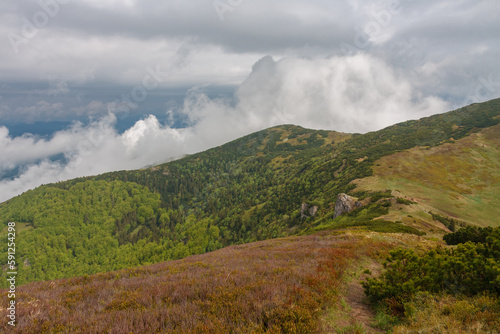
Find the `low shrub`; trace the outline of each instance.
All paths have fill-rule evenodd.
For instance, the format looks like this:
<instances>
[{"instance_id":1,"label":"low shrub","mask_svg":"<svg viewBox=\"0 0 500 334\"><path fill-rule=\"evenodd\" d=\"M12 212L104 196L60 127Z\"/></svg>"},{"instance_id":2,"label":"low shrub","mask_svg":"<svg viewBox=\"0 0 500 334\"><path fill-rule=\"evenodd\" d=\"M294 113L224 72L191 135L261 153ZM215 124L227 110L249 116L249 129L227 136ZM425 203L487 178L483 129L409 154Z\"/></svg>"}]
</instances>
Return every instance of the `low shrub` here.
<instances>
[{"instance_id":1,"label":"low shrub","mask_svg":"<svg viewBox=\"0 0 500 334\"><path fill-rule=\"evenodd\" d=\"M397 249L392 251L384 264L385 272L381 274L379 278L368 278L362 283L366 294L372 302L385 304L393 313L402 316L408 311L406 305L415 295L423 292L470 296L486 293L496 296L500 296L500 230L496 229L492 234L487 237L484 243L476 243L468 242L452 248L439 247L419 255L415 250Z\"/></svg>"},{"instance_id":2,"label":"low shrub","mask_svg":"<svg viewBox=\"0 0 500 334\"><path fill-rule=\"evenodd\" d=\"M398 196L396 200L397 202L397 203L405 205L417 204L416 202L403 198L399 197Z\"/></svg>"},{"instance_id":3,"label":"low shrub","mask_svg":"<svg viewBox=\"0 0 500 334\"><path fill-rule=\"evenodd\" d=\"M498 333L500 329L500 304L497 297L484 294L473 297L442 295L434 295L427 293L419 293L407 303L407 319L405 323L398 325L392 329L392 333L396 334L413 333L441 333L445 334L466 333Z\"/></svg>"},{"instance_id":4,"label":"low shrub","mask_svg":"<svg viewBox=\"0 0 500 334\"><path fill-rule=\"evenodd\" d=\"M488 227L484 228L478 227L469 226L460 229L453 233L446 234L443 238L448 245L456 245L462 243L470 242L477 243L486 243L487 237L491 235L500 231L500 228L493 229L492 227Z\"/></svg>"}]
</instances>

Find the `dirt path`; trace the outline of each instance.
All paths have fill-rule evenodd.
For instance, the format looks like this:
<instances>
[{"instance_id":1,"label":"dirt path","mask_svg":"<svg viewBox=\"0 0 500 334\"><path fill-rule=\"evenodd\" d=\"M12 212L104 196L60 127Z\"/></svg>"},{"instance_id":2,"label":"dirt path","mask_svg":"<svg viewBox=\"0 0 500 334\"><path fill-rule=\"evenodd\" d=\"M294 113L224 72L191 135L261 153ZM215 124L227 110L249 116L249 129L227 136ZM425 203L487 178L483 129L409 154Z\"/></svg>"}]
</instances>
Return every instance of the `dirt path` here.
<instances>
[{"instance_id":1,"label":"dirt path","mask_svg":"<svg viewBox=\"0 0 500 334\"><path fill-rule=\"evenodd\" d=\"M383 331L379 329L372 327L373 322L375 317L375 313L373 309L366 303L366 299L363 288L359 282L359 280L355 280L348 284L347 293L345 299L350 308L349 316L355 322L363 324L368 333L383 333ZM365 279L362 276L361 279Z\"/></svg>"},{"instance_id":2,"label":"dirt path","mask_svg":"<svg viewBox=\"0 0 500 334\"><path fill-rule=\"evenodd\" d=\"M384 331L377 328L373 327L375 313L371 306L367 303L363 288L360 282L370 275L365 274L361 272L353 273L346 283L340 294L340 300L337 306L337 310L334 310L327 321L329 323L324 332L329 333L384 333ZM372 276L377 276L381 273L382 266L373 260L363 266L363 271L366 267L372 272ZM355 329L361 327L365 330L359 331Z\"/></svg>"}]
</instances>

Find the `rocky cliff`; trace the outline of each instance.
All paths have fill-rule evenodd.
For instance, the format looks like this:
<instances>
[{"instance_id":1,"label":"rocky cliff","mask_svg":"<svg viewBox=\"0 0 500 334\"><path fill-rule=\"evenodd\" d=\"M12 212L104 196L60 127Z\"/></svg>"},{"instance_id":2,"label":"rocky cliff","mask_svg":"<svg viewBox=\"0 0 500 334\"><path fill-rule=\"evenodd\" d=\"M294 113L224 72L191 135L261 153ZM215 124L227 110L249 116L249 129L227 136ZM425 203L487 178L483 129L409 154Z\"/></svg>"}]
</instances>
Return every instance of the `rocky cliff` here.
<instances>
[{"instance_id":1,"label":"rocky cliff","mask_svg":"<svg viewBox=\"0 0 500 334\"><path fill-rule=\"evenodd\" d=\"M335 205L335 209L334 218L335 218L345 213L348 213L352 211L357 208L361 207L362 203L358 201L354 198L344 193L342 193L338 195L337 200Z\"/></svg>"}]
</instances>

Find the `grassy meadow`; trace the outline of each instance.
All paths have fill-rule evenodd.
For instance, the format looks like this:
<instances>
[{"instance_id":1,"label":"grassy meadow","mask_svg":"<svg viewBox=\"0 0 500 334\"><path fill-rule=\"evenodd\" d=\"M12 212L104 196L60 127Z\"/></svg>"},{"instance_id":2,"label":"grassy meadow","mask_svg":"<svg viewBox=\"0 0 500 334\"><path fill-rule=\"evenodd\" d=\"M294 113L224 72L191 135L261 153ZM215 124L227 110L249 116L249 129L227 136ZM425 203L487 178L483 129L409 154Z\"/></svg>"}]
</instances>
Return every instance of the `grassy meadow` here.
<instances>
[{"instance_id":1,"label":"grassy meadow","mask_svg":"<svg viewBox=\"0 0 500 334\"><path fill-rule=\"evenodd\" d=\"M61 280L31 283L19 287L17 292L18 322L13 332L20 333L247 333L309 333L318 332L328 327L323 316L336 305L347 267L361 259L378 258L392 245L390 241L361 234L324 232L316 235L278 239L230 247L210 253L138 268ZM0 322L0 331L6 333L9 329L6 322ZM3 293L0 305L7 305L9 299ZM6 308L1 308L0 315L4 319L7 312Z\"/></svg>"},{"instance_id":2,"label":"grassy meadow","mask_svg":"<svg viewBox=\"0 0 500 334\"><path fill-rule=\"evenodd\" d=\"M358 186L356 190L376 190L391 189L396 190L432 210L449 217L459 218L473 224L485 226L500 226L500 205L500 139L500 126L498 125L480 131L462 139L434 147L418 147L383 157L375 162L373 176L355 181Z\"/></svg>"}]
</instances>

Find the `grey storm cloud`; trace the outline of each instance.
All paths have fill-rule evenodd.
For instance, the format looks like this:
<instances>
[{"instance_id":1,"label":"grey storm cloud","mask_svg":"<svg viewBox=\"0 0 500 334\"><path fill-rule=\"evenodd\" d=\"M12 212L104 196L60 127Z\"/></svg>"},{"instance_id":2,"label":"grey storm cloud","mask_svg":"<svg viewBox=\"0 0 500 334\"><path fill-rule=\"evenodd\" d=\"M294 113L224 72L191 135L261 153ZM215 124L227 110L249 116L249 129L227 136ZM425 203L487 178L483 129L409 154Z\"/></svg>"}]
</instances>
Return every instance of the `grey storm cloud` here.
<instances>
[{"instance_id":1,"label":"grey storm cloud","mask_svg":"<svg viewBox=\"0 0 500 334\"><path fill-rule=\"evenodd\" d=\"M344 45L349 45L356 51L373 54L403 69L415 67L415 53L425 61L435 63L457 59L456 68L472 63L481 74L492 71L491 60L498 56L500 45L498 41L500 3L492 0L447 1L405 0L368 1L284 0L263 1L221 0L164 1L160 0L131 1L57 0L22 0L0 4L1 13L0 34L5 36L0 42L0 75L7 80L46 80L51 75L67 76L66 80L85 82L99 80L120 82L138 80L145 62L172 64L177 54L182 53L188 56L182 57L192 70L179 73L179 77L172 76L172 82L184 81L193 84L216 76L232 84L248 75L250 65L264 55L282 56L293 55L308 57L345 54ZM23 37L23 27L28 30L26 21L33 25L41 24L34 36ZM409 44L414 46L408 53L386 52ZM220 73L232 65L246 68L232 73ZM205 68L205 73L199 73L199 67ZM12 52L13 44L19 53ZM82 65L75 69L74 63Z\"/></svg>"},{"instance_id":2,"label":"grey storm cloud","mask_svg":"<svg viewBox=\"0 0 500 334\"><path fill-rule=\"evenodd\" d=\"M21 172L16 178L0 180L1 201L43 183L114 170L138 168L199 151L266 127L287 123L308 127L354 132L372 131L400 121L417 118L500 96L500 19L500 2L495 0L334 0L18 0L0 2L0 174L17 167ZM62 121L73 124L47 137L33 135L13 136L9 130L8 123ZM127 114L140 115L127 128L117 131L117 123ZM87 116L89 122L77 123ZM65 157L55 161L52 156Z\"/></svg>"},{"instance_id":3,"label":"grey storm cloud","mask_svg":"<svg viewBox=\"0 0 500 334\"><path fill-rule=\"evenodd\" d=\"M437 95L457 106L472 96L478 100L499 96L496 84L500 79L500 35L500 20L496 17L500 11L500 2L491 0L438 1L424 0L386 0L378 1L358 0L338 1L316 0L253 0L193 0L189 1L171 0L20 0L0 3L0 93L4 98L2 104L2 117L12 119L24 117L32 111L31 119L50 120L83 113L95 114L95 105L105 105L115 100L116 86L128 86L118 98L141 83L148 67L160 67L169 74L160 85L161 89L202 85L226 85L237 87L250 73L252 65L266 54L276 58L297 57L313 59L362 53L380 60L409 78L423 97ZM82 86L100 86L101 92L109 92L108 99L77 90ZM30 83L46 84L46 96L35 98L40 88L28 90ZM482 94L476 94L477 86L486 80L492 82ZM25 91L9 96L15 84L26 87ZM51 111L41 107L48 105L58 106Z\"/></svg>"},{"instance_id":4,"label":"grey storm cloud","mask_svg":"<svg viewBox=\"0 0 500 334\"><path fill-rule=\"evenodd\" d=\"M58 28L71 29L79 33L106 36L114 36L118 35L142 39L171 38L189 38L194 43L217 45L234 52L266 52L301 47L307 44L329 47L342 39L349 30L349 17L344 14L349 11L349 7L345 2L313 1L218 1L227 4L222 10L217 8L217 1L198 0L186 1L168 1L150 0L136 2L129 8L118 7L100 8L83 3L74 3L67 8L64 15L56 23ZM223 20L218 16L222 15Z\"/></svg>"}]
</instances>

